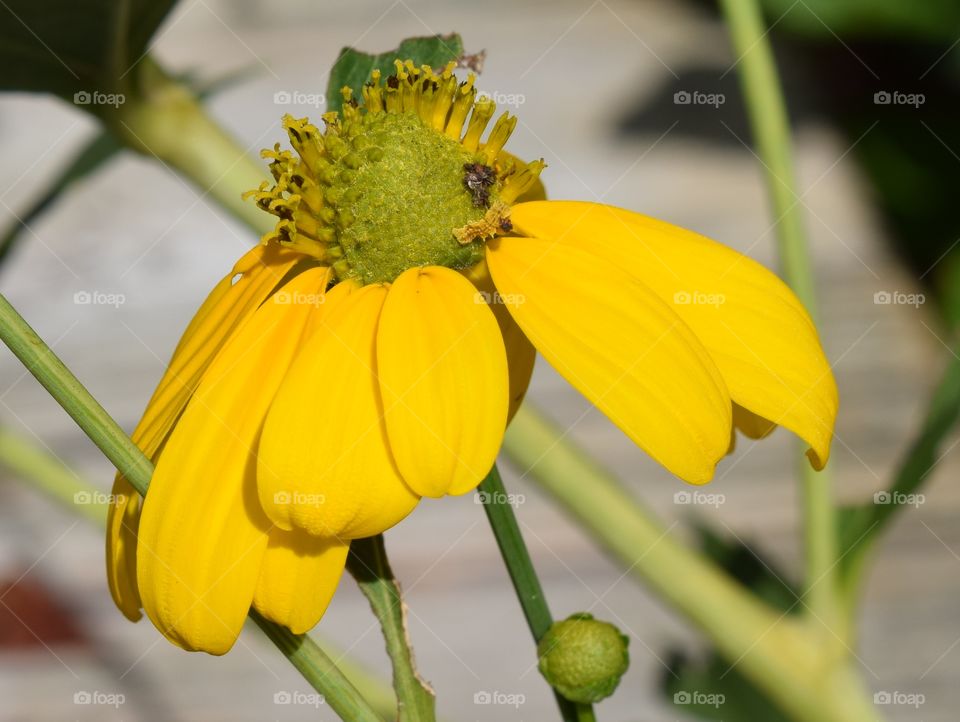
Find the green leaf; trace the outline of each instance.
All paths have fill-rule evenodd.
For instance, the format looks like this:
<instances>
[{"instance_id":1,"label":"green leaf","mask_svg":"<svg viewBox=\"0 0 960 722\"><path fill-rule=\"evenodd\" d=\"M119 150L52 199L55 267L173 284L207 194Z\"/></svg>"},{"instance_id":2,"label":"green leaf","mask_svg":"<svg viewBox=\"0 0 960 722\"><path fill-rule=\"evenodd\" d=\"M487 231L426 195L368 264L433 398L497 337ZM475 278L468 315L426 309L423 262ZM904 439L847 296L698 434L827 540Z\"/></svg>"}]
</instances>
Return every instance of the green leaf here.
<instances>
[{"instance_id":1,"label":"green leaf","mask_svg":"<svg viewBox=\"0 0 960 722\"><path fill-rule=\"evenodd\" d=\"M175 0L66 0L5 0L0 6L0 65L3 69L0 85L1 90L41 91L50 92L70 100L78 93L105 93L127 93L134 74L130 72L145 52L151 37L174 5Z\"/></svg>"},{"instance_id":2,"label":"green leaf","mask_svg":"<svg viewBox=\"0 0 960 722\"><path fill-rule=\"evenodd\" d=\"M442 67L452 60L458 60L464 53L462 39L457 33L446 35L408 38L402 41L396 49L378 54L369 54L350 47L343 47L330 73L326 94L328 110L340 111L343 101L340 89L346 87L351 88L355 97L359 97L363 84L368 81L373 70L380 69L385 76L393 73L395 59L410 59L417 65L427 64L433 67Z\"/></svg>"}]
</instances>

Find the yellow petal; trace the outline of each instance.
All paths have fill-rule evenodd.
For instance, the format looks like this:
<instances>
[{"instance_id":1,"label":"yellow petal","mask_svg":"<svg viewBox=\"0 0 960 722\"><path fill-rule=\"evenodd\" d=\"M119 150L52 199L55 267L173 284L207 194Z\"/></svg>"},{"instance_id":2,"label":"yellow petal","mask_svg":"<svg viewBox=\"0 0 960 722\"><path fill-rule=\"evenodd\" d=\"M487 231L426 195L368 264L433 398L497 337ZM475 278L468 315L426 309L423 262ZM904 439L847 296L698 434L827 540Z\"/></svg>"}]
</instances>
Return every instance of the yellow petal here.
<instances>
[{"instance_id":1,"label":"yellow petal","mask_svg":"<svg viewBox=\"0 0 960 722\"><path fill-rule=\"evenodd\" d=\"M350 544L316 537L299 530L289 532L274 528L270 533L268 546L264 555L252 605L266 618L288 628L295 634L305 634L317 624L331 601L343 572Z\"/></svg>"},{"instance_id":2,"label":"yellow petal","mask_svg":"<svg viewBox=\"0 0 960 722\"><path fill-rule=\"evenodd\" d=\"M209 368L165 445L143 504L137 558L138 583L145 611L160 631L173 642L186 649L221 654L229 650L240 631L253 598L270 526L258 503L255 484L256 448L265 414L296 351L306 324L320 306L308 303L278 303L276 297L262 305L225 344ZM282 288L291 294L316 297L323 292L329 279L329 270L316 268L301 273Z\"/></svg>"},{"instance_id":3,"label":"yellow petal","mask_svg":"<svg viewBox=\"0 0 960 722\"><path fill-rule=\"evenodd\" d=\"M513 319L491 278L485 260L462 272L477 288L482 299L487 302L497 320L507 355L509 374L509 399L508 424L519 408L526 394L534 368L536 357L536 350Z\"/></svg>"},{"instance_id":4,"label":"yellow petal","mask_svg":"<svg viewBox=\"0 0 960 722\"><path fill-rule=\"evenodd\" d=\"M108 512L106 546L106 562L108 587L116 605L125 616L132 621L137 621L142 617L140 596L136 583L136 548L141 506L141 497L135 489L119 472L114 480Z\"/></svg>"},{"instance_id":5,"label":"yellow petal","mask_svg":"<svg viewBox=\"0 0 960 722\"><path fill-rule=\"evenodd\" d=\"M816 469L827 462L838 403L835 381L810 317L790 289L774 274L750 258L697 234L633 212L596 204L566 201L525 203L514 207L511 218L516 228L523 233L583 248L622 268L645 283L679 315L702 341L723 375L733 400L754 414L790 429L810 445L809 458Z\"/></svg>"},{"instance_id":6,"label":"yellow petal","mask_svg":"<svg viewBox=\"0 0 960 722\"><path fill-rule=\"evenodd\" d=\"M735 427L741 431L744 435L751 439L761 439L766 437L776 428L776 424L744 408L738 404L734 403L733 408L733 419Z\"/></svg>"},{"instance_id":7,"label":"yellow petal","mask_svg":"<svg viewBox=\"0 0 960 722\"><path fill-rule=\"evenodd\" d=\"M389 442L394 460L408 486L421 496L440 497L447 493L462 494L476 487L492 467L501 443L507 419L508 401L508 370L503 341L495 317L472 283L454 270L433 266L406 270L392 284L383 307L377 335L377 366Z\"/></svg>"},{"instance_id":8,"label":"yellow petal","mask_svg":"<svg viewBox=\"0 0 960 722\"><path fill-rule=\"evenodd\" d=\"M388 449L380 392L376 376L375 340L378 322L388 287L374 284L359 288L348 280L331 289L318 328L304 345L290 369L269 412L260 445L257 483L261 503L272 521L283 530L298 528L323 538L345 540L376 535L397 523L414 508L419 498L404 482Z\"/></svg>"},{"instance_id":9,"label":"yellow petal","mask_svg":"<svg viewBox=\"0 0 960 722\"><path fill-rule=\"evenodd\" d=\"M162 378L131 438L149 459L153 461L209 365L228 337L262 302L300 257L277 247L259 245L244 255L210 293L185 331ZM136 584L136 539L140 510L140 497L134 488L118 473L115 478L112 493L113 500L108 511L108 532L106 538L107 580L112 597L125 616L133 621L139 620L141 604Z\"/></svg>"},{"instance_id":10,"label":"yellow petal","mask_svg":"<svg viewBox=\"0 0 960 722\"><path fill-rule=\"evenodd\" d=\"M546 199L546 191L542 180L538 177L530 188L517 198L516 202L538 201ZM526 163L505 150L501 150L499 154L499 161L505 161L503 165L507 165L511 161L521 167Z\"/></svg>"},{"instance_id":11,"label":"yellow petal","mask_svg":"<svg viewBox=\"0 0 960 722\"><path fill-rule=\"evenodd\" d=\"M728 448L731 430L731 403L723 381L709 356L681 319L646 287L616 267L579 249L530 238L507 237L488 242L486 255L491 274L501 294L513 301L506 306L539 351L559 372L650 455L677 476L696 484L710 480L715 466Z\"/></svg>"}]
</instances>

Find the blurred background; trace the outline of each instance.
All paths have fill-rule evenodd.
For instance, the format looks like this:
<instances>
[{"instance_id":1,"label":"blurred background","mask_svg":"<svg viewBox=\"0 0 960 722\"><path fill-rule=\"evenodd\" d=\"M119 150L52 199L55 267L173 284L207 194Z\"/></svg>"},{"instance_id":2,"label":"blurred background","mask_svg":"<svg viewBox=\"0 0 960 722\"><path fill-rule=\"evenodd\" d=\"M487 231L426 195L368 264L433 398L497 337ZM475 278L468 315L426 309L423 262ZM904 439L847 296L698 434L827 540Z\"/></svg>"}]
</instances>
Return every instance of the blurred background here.
<instances>
[{"instance_id":1,"label":"blurred background","mask_svg":"<svg viewBox=\"0 0 960 722\"><path fill-rule=\"evenodd\" d=\"M640 0L413 0L344 2L183 0L162 23L149 48L168 70L207 79L242 74L208 98L208 110L253 154L283 138L278 119L285 112L319 118L328 70L343 45L382 52L406 36L460 32L468 52L487 51L479 86L521 119L509 149L523 158L543 157L549 165L543 176L551 197L596 200L637 210L697 230L775 268L774 237L759 160L754 156L729 38L713 3ZM840 500L865 501L886 484L916 430L930 390L950 355L950 329L960 304L960 217L954 212L960 167L960 6L950 0L913 4L884 0L767 0L765 8L793 122L799 188L815 259L823 341L841 389L841 408L831 464ZM130 625L112 605L104 580L102 532L2 471L0 487L0 720L335 720L323 705L274 703L277 694L311 691L295 670L253 629L223 658L187 654L167 644L147 621ZM115 418L132 430L192 310L255 237L182 178L153 159L125 151L79 181L22 229L0 266L0 288ZM439 715L448 720L543 720L557 717L552 696L535 667L534 649L481 507L470 497L423 502L411 518L387 534L394 570L404 586L419 669L437 690ZM953 722L960 702L960 614L960 497L955 433L922 490L924 497L884 538L866 588L859 630L861 672L872 692L923 695L922 705L877 704L884 719ZM796 579L801 567L794 445L785 430L758 444L742 439L709 488L714 504L686 504L682 485L644 455L539 360L530 396L681 534L701 525L732 548L741 568ZM519 498L518 515L556 617L586 609L630 635L632 665L616 694L597 708L601 720L630 722L696 719L673 696L683 670L735 676L729 665L710 666L708 648L681 620L601 554L590 538L539 495L520 470L506 466L506 484ZM0 222L12 228L98 129L95 119L53 96L5 92L0 101ZM106 493L112 480L111 466L10 354L0 353L1 424L41 444ZM378 628L352 580L347 577L317 631L386 679L390 672ZM75 695L99 693L123 696L118 704L75 705ZM483 704L483 693L512 695L517 704ZM5 3L0 16L9 31L20 21Z\"/></svg>"}]
</instances>

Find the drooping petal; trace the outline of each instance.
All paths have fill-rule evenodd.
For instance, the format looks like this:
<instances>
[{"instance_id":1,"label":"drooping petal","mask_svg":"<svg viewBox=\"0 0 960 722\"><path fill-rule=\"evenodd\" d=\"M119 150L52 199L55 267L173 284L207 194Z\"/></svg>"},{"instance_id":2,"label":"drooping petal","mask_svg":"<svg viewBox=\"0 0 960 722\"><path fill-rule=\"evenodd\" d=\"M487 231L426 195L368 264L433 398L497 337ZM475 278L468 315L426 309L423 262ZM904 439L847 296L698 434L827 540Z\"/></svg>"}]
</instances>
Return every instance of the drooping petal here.
<instances>
[{"instance_id":1,"label":"drooping petal","mask_svg":"<svg viewBox=\"0 0 960 722\"><path fill-rule=\"evenodd\" d=\"M145 455L153 461L214 357L232 333L262 302L300 257L277 247L259 245L245 254L215 287L201 306L184 333L161 380L131 437ZM108 585L115 603L125 616L133 621L140 619L141 602L136 583L136 540L141 504L139 493L118 473L115 478L108 516L108 532L106 538L106 559Z\"/></svg>"},{"instance_id":2,"label":"drooping petal","mask_svg":"<svg viewBox=\"0 0 960 722\"><path fill-rule=\"evenodd\" d=\"M319 326L302 348L286 376L267 417L260 445L257 483L261 503L271 520L282 529L302 529L321 538L345 540L375 535L391 527L412 511L419 498L405 483L389 451L376 369L376 331L388 287L380 285L357 286L348 280L330 290Z\"/></svg>"},{"instance_id":3,"label":"drooping petal","mask_svg":"<svg viewBox=\"0 0 960 722\"><path fill-rule=\"evenodd\" d=\"M473 285L457 271L433 266L406 270L392 284L383 307L377 335L377 366L390 451L405 481L420 496L440 497L447 493L462 494L476 487L493 466L506 426L508 406L508 369L502 336L493 313Z\"/></svg>"},{"instance_id":4,"label":"drooping petal","mask_svg":"<svg viewBox=\"0 0 960 722\"><path fill-rule=\"evenodd\" d=\"M791 430L811 446L808 456L817 470L827 462L838 403L836 384L811 319L792 291L773 273L746 256L702 236L661 221L620 209L587 202L531 202L514 207L511 217L516 228L523 233L582 248L622 268L645 283L678 314L697 335L716 362L735 402L757 415Z\"/></svg>"},{"instance_id":5,"label":"drooping petal","mask_svg":"<svg viewBox=\"0 0 960 722\"><path fill-rule=\"evenodd\" d=\"M734 426L742 432L746 437L756 440L762 439L769 435L776 428L776 424L744 408L735 402L733 408L733 418Z\"/></svg>"},{"instance_id":6,"label":"drooping petal","mask_svg":"<svg viewBox=\"0 0 960 722\"><path fill-rule=\"evenodd\" d=\"M286 531L274 528L269 535L269 542L263 558L253 601L254 607L266 618L288 628L295 634L305 634L318 623L333 597L343 572L350 544L313 536L300 530Z\"/></svg>"},{"instance_id":7,"label":"drooping petal","mask_svg":"<svg viewBox=\"0 0 960 722\"><path fill-rule=\"evenodd\" d=\"M258 308L244 325L234 333L214 359L169 438L160 457L141 514L137 560L138 582L145 612L164 635L183 648L221 654L229 650L238 635L253 598L271 525L258 504L255 480L257 444L266 412L296 351L310 316L320 307L310 303L279 303L275 297ZM319 298L328 283L330 270L317 268L302 272L282 288L298 297Z\"/></svg>"},{"instance_id":8,"label":"drooping petal","mask_svg":"<svg viewBox=\"0 0 960 722\"><path fill-rule=\"evenodd\" d=\"M608 262L579 249L532 238L507 237L488 242L486 258L493 279L504 298L511 297L507 308L543 356L573 385L655 459L676 475L695 484L710 480L715 466L728 447L731 430L731 402L723 380L704 348L679 317L641 283Z\"/></svg>"},{"instance_id":9,"label":"drooping petal","mask_svg":"<svg viewBox=\"0 0 960 722\"><path fill-rule=\"evenodd\" d=\"M536 350L524 334L507 309L503 298L496 288L489 274L486 261L482 261L461 272L478 288L479 298L487 303L493 312L499 326L507 356L509 375L509 401L508 424L519 408L526 394L534 368L536 357Z\"/></svg>"}]
</instances>

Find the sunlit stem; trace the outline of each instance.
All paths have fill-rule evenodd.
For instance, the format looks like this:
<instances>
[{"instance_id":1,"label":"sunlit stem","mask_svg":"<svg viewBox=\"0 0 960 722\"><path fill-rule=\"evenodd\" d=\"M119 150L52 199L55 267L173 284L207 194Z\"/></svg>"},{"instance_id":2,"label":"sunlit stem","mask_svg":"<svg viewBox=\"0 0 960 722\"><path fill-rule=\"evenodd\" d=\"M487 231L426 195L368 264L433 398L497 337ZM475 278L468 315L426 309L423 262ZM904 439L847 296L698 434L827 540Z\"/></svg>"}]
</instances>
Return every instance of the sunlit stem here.
<instances>
[{"instance_id":1,"label":"sunlit stem","mask_svg":"<svg viewBox=\"0 0 960 722\"><path fill-rule=\"evenodd\" d=\"M275 220L251 203L241 199L242 193L256 188L268 177L265 165L256 160L257 147L243 148L219 125L208 116L192 91L166 74L151 57L147 56L137 66L137 91L115 110L104 114L101 118L118 139L132 149L156 160L186 178L198 188L200 202L209 197L260 235L270 230ZM253 146L260 146L259 138Z\"/></svg>"},{"instance_id":2,"label":"sunlit stem","mask_svg":"<svg viewBox=\"0 0 960 722\"><path fill-rule=\"evenodd\" d=\"M817 317L814 277L802 216L803 204L796 190L789 122L769 40L769 31L763 21L758 3L754 0L722 0L721 4L730 30L749 117L759 158L765 167L768 191L775 219L780 261L784 277L813 317ZM818 630L841 640L849 638L840 608L837 569L838 561L835 514L830 471L815 472L801 455L799 473L803 495L806 570L805 601L807 611L819 619Z\"/></svg>"}]
</instances>

